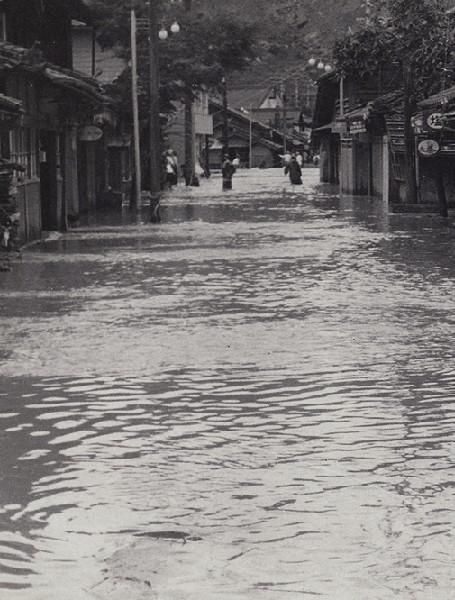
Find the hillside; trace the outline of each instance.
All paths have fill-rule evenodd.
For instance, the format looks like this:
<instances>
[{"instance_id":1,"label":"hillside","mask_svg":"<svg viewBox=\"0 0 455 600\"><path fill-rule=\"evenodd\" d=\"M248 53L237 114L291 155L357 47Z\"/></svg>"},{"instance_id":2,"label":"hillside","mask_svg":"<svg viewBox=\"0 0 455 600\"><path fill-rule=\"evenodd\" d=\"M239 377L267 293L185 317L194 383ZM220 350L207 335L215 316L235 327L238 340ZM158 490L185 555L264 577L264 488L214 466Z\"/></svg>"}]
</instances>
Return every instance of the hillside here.
<instances>
[{"instance_id":1,"label":"hillside","mask_svg":"<svg viewBox=\"0 0 455 600\"><path fill-rule=\"evenodd\" d=\"M363 0L197 0L193 0L195 12L214 14L222 12L231 12L257 25L261 36L267 43L269 50L245 73L235 75L235 84L246 82L253 83L262 82L266 79L272 81L281 79L286 72L294 72L304 65L310 56L315 56L329 61L334 41L346 33L350 27L355 29L358 18L364 16Z\"/></svg>"}]
</instances>

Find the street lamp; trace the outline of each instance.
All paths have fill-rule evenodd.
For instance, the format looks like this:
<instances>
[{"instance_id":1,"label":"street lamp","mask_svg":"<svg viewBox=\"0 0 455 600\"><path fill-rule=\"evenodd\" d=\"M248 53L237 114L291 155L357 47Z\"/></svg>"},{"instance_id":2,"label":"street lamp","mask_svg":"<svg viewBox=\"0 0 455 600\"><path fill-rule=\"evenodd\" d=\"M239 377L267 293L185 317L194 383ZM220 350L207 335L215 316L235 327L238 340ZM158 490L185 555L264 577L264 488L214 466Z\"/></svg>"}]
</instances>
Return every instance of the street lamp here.
<instances>
[{"instance_id":1,"label":"street lamp","mask_svg":"<svg viewBox=\"0 0 455 600\"><path fill-rule=\"evenodd\" d=\"M180 32L180 26L178 22L176 21L174 21L171 26L170 29L171 33L176 34Z\"/></svg>"},{"instance_id":2,"label":"street lamp","mask_svg":"<svg viewBox=\"0 0 455 600\"><path fill-rule=\"evenodd\" d=\"M319 71L324 71L327 73L329 73L333 71L333 66L328 63L323 63L325 62L321 59L317 59L313 57L311 57L308 61L308 65L311 69L316 67Z\"/></svg>"},{"instance_id":3,"label":"street lamp","mask_svg":"<svg viewBox=\"0 0 455 600\"><path fill-rule=\"evenodd\" d=\"M328 63L324 63L321 59L317 59L312 56L308 61L309 67L314 68L316 65L318 70L323 71L328 74L333 72L334 70L333 66ZM340 113L340 117L343 118L344 116L344 78L342 73L340 73L339 84L339 95Z\"/></svg>"},{"instance_id":4,"label":"street lamp","mask_svg":"<svg viewBox=\"0 0 455 600\"><path fill-rule=\"evenodd\" d=\"M148 5L149 56L149 93L150 97L149 112L149 132L150 154L150 183L151 205L151 221L155 223L160 221L159 209L160 205L161 187L161 159L160 118L159 87L159 65L158 40L166 40L168 37L168 31L162 26L158 31L157 0L149 0ZM171 26L176 32L180 31L180 27L176 21Z\"/></svg>"}]
</instances>

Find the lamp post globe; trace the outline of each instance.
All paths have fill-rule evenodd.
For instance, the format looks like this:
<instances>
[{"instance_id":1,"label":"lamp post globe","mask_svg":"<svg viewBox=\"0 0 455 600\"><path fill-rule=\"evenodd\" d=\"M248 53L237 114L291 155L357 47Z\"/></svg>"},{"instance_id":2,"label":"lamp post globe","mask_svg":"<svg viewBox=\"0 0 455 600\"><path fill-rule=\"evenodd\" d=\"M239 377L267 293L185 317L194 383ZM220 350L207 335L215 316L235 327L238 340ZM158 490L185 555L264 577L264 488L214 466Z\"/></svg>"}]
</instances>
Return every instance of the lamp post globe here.
<instances>
[{"instance_id":1,"label":"lamp post globe","mask_svg":"<svg viewBox=\"0 0 455 600\"><path fill-rule=\"evenodd\" d=\"M170 27L170 29L171 33L176 34L178 34L180 31L180 26L178 22L176 21L174 21Z\"/></svg>"},{"instance_id":2,"label":"lamp post globe","mask_svg":"<svg viewBox=\"0 0 455 600\"><path fill-rule=\"evenodd\" d=\"M325 66L323 62L321 61L319 61L318 65L317 63L317 68L320 70L324 70Z\"/></svg>"},{"instance_id":3,"label":"lamp post globe","mask_svg":"<svg viewBox=\"0 0 455 600\"><path fill-rule=\"evenodd\" d=\"M166 29L162 28L159 31L158 35L160 40L166 40L168 37L168 32Z\"/></svg>"},{"instance_id":4,"label":"lamp post globe","mask_svg":"<svg viewBox=\"0 0 455 600\"><path fill-rule=\"evenodd\" d=\"M308 65L311 67L314 67L315 66L317 62L315 58L311 57L308 61Z\"/></svg>"},{"instance_id":5,"label":"lamp post globe","mask_svg":"<svg viewBox=\"0 0 455 600\"><path fill-rule=\"evenodd\" d=\"M333 72L332 71L333 69L331 65L330 64L326 64L324 67L324 71L327 73Z\"/></svg>"}]
</instances>

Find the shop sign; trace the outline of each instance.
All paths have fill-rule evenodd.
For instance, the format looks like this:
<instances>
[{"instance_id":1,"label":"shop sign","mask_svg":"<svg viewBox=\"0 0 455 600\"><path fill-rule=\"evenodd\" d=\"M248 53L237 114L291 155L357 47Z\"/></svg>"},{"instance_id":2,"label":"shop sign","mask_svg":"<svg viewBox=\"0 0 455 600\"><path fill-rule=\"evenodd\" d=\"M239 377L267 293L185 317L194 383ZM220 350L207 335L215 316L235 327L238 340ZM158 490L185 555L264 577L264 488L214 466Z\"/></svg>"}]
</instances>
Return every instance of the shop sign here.
<instances>
[{"instance_id":1,"label":"shop sign","mask_svg":"<svg viewBox=\"0 0 455 600\"><path fill-rule=\"evenodd\" d=\"M356 120L351 122L349 126L350 133L353 134L367 133L366 121L363 119L361 120Z\"/></svg>"},{"instance_id":2,"label":"shop sign","mask_svg":"<svg viewBox=\"0 0 455 600\"><path fill-rule=\"evenodd\" d=\"M347 127L346 123L344 119L337 119L334 124L332 129L333 133L337 133L341 135L343 135L347 133Z\"/></svg>"},{"instance_id":3,"label":"shop sign","mask_svg":"<svg viewBox=\"0 0 455 600\"><path fill-rule=\"evenodd\" d=\"M441 146L441 153L448 154L455 154L455 142L443 142Z\"/></svg>"},{"instance_id":4,"label":"shop sign","mask_svg":"<svg viewBox=\"0 0 455 600\"><path fill-rule=\"evenodd\" d=\"M417 115L413 117L412 116L411 123L415 133L419 134L423 133L424 127L424 120L422 115Z\"/></svg>"},{"instance_id":5,"label":"shop sign","mask_svg":"<svg viewBox=\"0 0 455 600\"><path fill-rule=\"evenodd\" d=\"M443 114L440 112L432 112L426 116L426 125L432 130L439 130L443 129L444 122L443 118Z\"/></svg>"},{"instance_id":6,"label":"shop sign","mask_svg":"<svg viewBox=\"0 0 455 600\"><path fill-rule=\"evenodd\" d=\"M79 132L79 140L85 142L94 142L99 140L103 135L103 130L98 127L94 125L88 125L81 128Z\"/></svg>"},{"instance_id":7,"label":"shop sign","mask_svg":"<svg viewBox=\"0 0 455 600\"><path fill-rule=\"evenodd\" d=\"M419 154L423 157L431 157L437 155L440 150L440 144L435 140L430 139L426 139L419 142L418 146L418 150Z\"/></svg>"}]
</instances>

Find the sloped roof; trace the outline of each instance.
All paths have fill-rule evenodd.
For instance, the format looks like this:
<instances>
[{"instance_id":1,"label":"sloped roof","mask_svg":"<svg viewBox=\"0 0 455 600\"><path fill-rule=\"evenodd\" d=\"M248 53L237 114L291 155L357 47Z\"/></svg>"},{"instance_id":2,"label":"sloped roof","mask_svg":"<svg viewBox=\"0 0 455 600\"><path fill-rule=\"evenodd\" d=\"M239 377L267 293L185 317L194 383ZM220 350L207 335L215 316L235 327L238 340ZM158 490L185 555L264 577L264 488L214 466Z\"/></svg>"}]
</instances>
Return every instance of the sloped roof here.
<instances>
[{"instance_id":1,"label":"sloped roof","mask_svg":"<svg viewBox=\"0 0 455 600\"><path fill-rule=\"evenodd\" d=\"M256 120L252 120L252 127L253 137L256 143L260 142L270 148L274 150L282 149L282 133ZM240 121L244 123L245 129L244 131L237 127L235 133L241 137L244 136L248 137L249 135L248 129L250 121L249 117L239 110L228 108L228 114ZM218 99L211 97L208 104L222 111L222 102ZM268 135L272 135L274 139L270 139Z\"/></svg>"},{"instance_id":2,"label":"sloped roof","mask_svg":"<svg viewBox=\"0 0 455 600\"><path fill-rule=\"evenodd\" d=\"M350 111L345 113L344 117L348 120L354 120L360 117L367 118L374 115L389 115L402 112L403 108L403 91L397 91L382 95Z\"/></svg>"},{"instance_id":3,"label":"sloped roof","mask_svg":"<svg viewBox=\"0 0 455 600\"><path fill-rule=\"evenodd\" d=\"M246 109L250 107L255 108L259 108L266 99L271 91L271 87L261 87L253 86L251 87L233 88L229 89L227 94L228 98L228 106L231 108L238 109L242 107Z\"/></svg>"},{"instance_id":4,"label":"sloped roof","mask_svg":"<svg viewBox=\"0 0 455 600\"><path fill-rule=\"evenodd\" d=\"M82 73L51 64L47 62L43 59L39 48L26 49L4 41L0 41L0 72L16 70L15 71L31 73L39 77L43 77L55 85L60 86L88 99L93 102L104 102L108 100L99 82L95 79Z\"/></svg>"}]
</instances>

